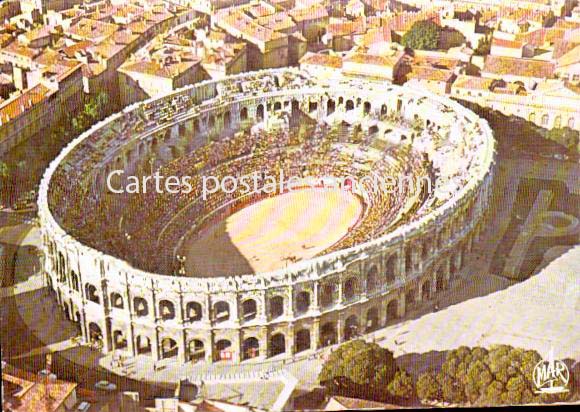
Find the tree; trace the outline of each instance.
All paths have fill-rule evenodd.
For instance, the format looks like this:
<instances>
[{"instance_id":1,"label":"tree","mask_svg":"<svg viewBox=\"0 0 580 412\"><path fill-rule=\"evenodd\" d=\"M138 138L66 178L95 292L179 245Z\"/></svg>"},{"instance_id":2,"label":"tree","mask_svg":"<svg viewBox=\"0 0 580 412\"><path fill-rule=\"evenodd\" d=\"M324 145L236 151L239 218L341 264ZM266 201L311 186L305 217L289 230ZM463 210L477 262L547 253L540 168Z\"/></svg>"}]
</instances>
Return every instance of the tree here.
<instances>
[{"instance_id":1,"label":"tree","mask_svg":"<svg viewBox=\"0 0 580 412\"><path fill-rule=\"evenodd\" d=\"M491 42L490 38L486 36L479 41L478 45L474 51L474 55L484 56L489 54L491 49Z\"/></svg>"},{"instance_id":2,"label":"tree","mask_svg":"<svg viewBox=\"0 0 580 412\"><path fill-rule=\"evenodd\" d=\"M416 385L416 389L417 395L420 399L429 401L433 400L437 400L441 399L441 389L439 384L435 376L432 372L428 372L421 375L418 379Z\"/></svg>"},{"instance_id":3,"label":"tree","mask_svg":"<svg viewBox=\"0 0 580 412\"><path fill-rule=\"evenodd\" d=\"M397 398L408 399L412 398L414 395L414 384L413 379L409 373L404 370L400 369L395 373L393 380L389 383L388 388L389 393Z\"/></svg>"},{"instance_id":4,"label":"tree","mask_svg":"<svg viewBox=\"0 0 580 412\"><path fill-rule=\"evenodd\" d=\"M321 384L326 387L329 394L355 397L380 401L387 398L387 385L393 379L396 369L393 353L374 343L370 343L360 340L352 340L340 346L337 350L333 352L323 366L318 378Z\"/></svg>"},{"instance_id":5,"label":"tree","mask_svg":"<svg viewBox=\"0 0 580 412\"><path fill-rule=\"evenodd\" d=\"M442 28L432 21L430 20L422 20L414 23L410 29L402 36L402 44L406 47L413 49L426 50L434 50L438 48Z\"/></svg>"},{"instance_id":6,"label":"tree","mask_svg":"<svg viewBox=\"0 0 580 412\"><path fill-rule=\"evenodd\" d=\"M555 141L561 144L570 150L574 150L579 147L580 139L580 132L567 127L562 128L554 128L550 130L546 133L546 137L551 140Z\"/></svg>"}]
</instances>

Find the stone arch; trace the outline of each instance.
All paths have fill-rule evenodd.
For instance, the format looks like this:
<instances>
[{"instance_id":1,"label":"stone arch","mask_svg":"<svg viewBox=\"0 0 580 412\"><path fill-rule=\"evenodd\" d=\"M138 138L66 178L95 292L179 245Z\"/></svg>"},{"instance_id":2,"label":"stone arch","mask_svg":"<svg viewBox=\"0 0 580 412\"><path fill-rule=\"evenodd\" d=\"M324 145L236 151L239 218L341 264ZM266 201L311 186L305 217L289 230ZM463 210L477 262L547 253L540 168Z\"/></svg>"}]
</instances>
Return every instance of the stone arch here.
<instances>
[{"instance_id":1,"label":"stone arch","mask_svg":"<svg viewBox=\"0 0 580 412\"><path fill-rule=\"evenodd\" d=\"M310 331L307 329L301 329L296 333L295 340L295 348L297 353L300 352L310 349L311 345Z\"/></svg>"},{"instance_id":2,"label":"stone arch","mask_svg":"<svg viewBox=\"0 0 580 412\"><path fill-rule=\"evenodd\" d=\"M370 114L372 106L370 102L366 101L365 100L363 107L363 113L366 115Z\"/></svg>"},{"instance_id":3,"label":"stone arch","mask_svg":"<svg viewBox=\"0 0 580 412\"><path fill-rule=\"evenodd\" d=\"M335 298L334 296L335 288L335 284L330 282L322 285L320 293L321 293L320 300L320 305L324 308L331 306L334 302Z\"/></svg>"},{"instance_id":4,"label":"stone arch","mask_svg":"<svg viewBox=\"0 0 580 412\"><path fill-rule=\"evenodd\" d=\"M86 298L91 301L98 304L100 301L97 290L96 286L88 283L85 286L85 290Z\"/></svg>"},{"instance_id":5,"label":"stone arch","mask_svg":"<svg viewBox=\"0 0 580 412\"><path fill-rule=\"evenodd\" d=\"M167 359L177 357L178 353L178 347L177 343L174 339L169 337L166 337L161 340L161 358L163 359Z\"/></svg>"},{"instance_id":6,"label":"stone arch","mask_svg":"<svg viewBox=\"0 0 580 412\"><path fill-rule=\"evenodd\" d=\"M335 322L326 322L321 326L320 331L320 347L324 347L336 344L338 340L337 337L337 331Z\"/></svg>"},{"instance_id":7,"label":"stone arch","mask_svg":"<svg viewBox=\"0 0 580 412\"><path fill-rule=\"evenodd\" d=\"M372 265L370 269L368 270L367 275L366 286L367 292L375 292L378 286L378 269L376 265Z\"/></svg>"},{"instance_id":8,"label":"stone arch","mask_svg":"<svg viewBox=\"0 0 580 412\"><path fill-rule=\"evenodd\" d=\"M555 117L554 124L554 128L561 128L562 123L562 119L560 115L558 115Z\"/></svg>"},{"instance_id":9,"label":"stone arch","mask_svg":"<svg viewBox=\"0 0 580 412\"><path fill-rule=\"evenodd\" d=\"M572 129L574 129L575 122L575 118L572 116L570 116L567 122L567 126Z\"/></svg>"},{"instance_id":10,"label":"stone arch","mask_svg":"<svg viewBox=\"0 0 580 412\"><path fill-rule=\"evenodd\" d=\"M269 344L269 356L272 357L280 354L285 353L286 349L285 338L284 334L280 333L276 333L270 337Z\"/></svg>"},{"instance_id":11,"label":"stone arch","mask_svg":"<svg viewBox=\"0 0 580 412\"><path fill-rule=\"evenodd\" d=\"M208 119L208 129L213 129L215 125L215 118L214 114L211 114Z\"/></svg>"},{"instance_id":12,"label":"stone arch","mask_svg":"<svg viewBox=\"0 0 580 412\"><path fill-rule=\"evenodd\" d=\"M528 120L533 123L535 123L536 119L536 114L535 112L531 112L529 115Z\"/></svg>"},{"instance_id":13,"label":"stone arch","mask_svg":"<svg viewBox=\"0 0 580 412\"><path fill-rule=\"evenodd\" d=\"M335 112L336 108L336 104L334 100L333 99L329 99L327 103L327 115L329 115Z\"/></svg>"},{"instance_id":14,"label":"stone arch","mask_svg":"<svg viewBox=\"0 0 580 412\"><path fill-rule=\"evenodd\" d=\"M242 360L245 360L255 358L259 356L259 342L257 338L253 337L249 337L243 341L242 346Z\"/></svg>"},{"instance_id":15,"label":"stone arch","mask_svg":"<svg viewBox=\"0 0 580 412\"><path fill-rule=\"evenodd\" d=\"M133 305L135 314L138 316L147 316L149 313L147 300L141 297L135 297L133 300Z\"/></svg>"},{"instance_id":16,"label":"stone arch","mask_svg":"<svg viewBox=\"0 0 580 412\"><path fill-rule=\"evenodd\" d=\"M343 294L344 300L349 301L356 299L356 298L358 294L358 280L355 276L351 276L344 282L343 289Z\"/></svg>"},{"instance_id":17,"label":"stone arch","mask_svg":"<svg viewBox=\"0 0 580 412\"><path fill-rule=\"evenodd\" d=\"M436 291L441 291L445 289L446 289L445 280L445 276L443 267L440 267L436 275Z\"/></svg>"},{"instance_id":18,"label":"stone arch","mask_svg":"<svg viewBox=\"0 0 580 412\"><path fill-rule=\"evenodd\" d=\"M387 259L385 266L385 279L387 283L387 284L391 284L395 282L397 270L396 271L397 265L397 256L398 255L394 254Z\"/></svg>"},{"instance_id":19,"label":"stone arch","mask_svg":"<svg viewBox=\"0 0 580 412\"><path fill-rule=\"evenodd\" d=\"M307 312L310 306L310 293L307 291L302 291L297 294L296 301L296 310L299 314Z\"/></svg>"},{"instance_id":20,"label":"stone arch","mask_svg":"<svg viewBox=\"0 0 580 412\"><path fill-rule=\"evenodd\" d=\"M220 339L222 340L218 340L215 344L215 351L214 351L216 358L216 360L231 360L231 349L232 345L230 340L225 339Z\"/></svg>"},{"instance_id":21,"label":"stone arch","mask_svg":"<svg viewBox=\"0 0 580 412\"><path fill-rule=\"evenodd\" d=\"M199 302L193 301L191 301L186 304L185 311L185 316L186 320L191 322L200 321L202 318L203 314L203 310L202 306Z\"/></svg>"},{"instance_id":22,"label":"stone arch","mask_svg":"<svg viewBox=\"0 0 580 412\"><path fill-rule=\"evenodd\" d=\"M256 112L256 117L258 121L260 121L264 120L265 114L265 108L263 104L259 104L257 107Z\"/></svg>"},{"instance_id":23,"label":"stone arch","mask_svg":"<svg viewBox=\"0 0 580 412\"><path fill-rule=\"evenodd\" d=\"M413 250L411 245L408 245L405 252L405 270L407 274L411 273L413 271L414 267Z\"/></svg>"},{"instance_id":24,"label":"stone arch","mask_svg":"<svg viewBox=\"0 0 580 412\"><path fill-rule=\"evenodd\" d=\"M79 277L76 273L75 271L71 271L71 280L73 289L78 292L80 291L80 282Z\"/></svg>"},{"instance_id":25,"label":"stone arch","mask_svg":"<svg viewBox=\"0 0 580 412\"><path fill-rule=\"evenodd\" d=\"M366 317L366 332L371 332L378 329L379 327L379 311L377 307L371 307L371 308L367 310Z\"/></svg>"},{"instance_id":26,"label":"stone arch","mask_svg":"<svg viewBox=\"0 0 580 412\"><path fill-rule=\"evenodd\" d=\"M187 357L189 361L196 362L204 360L206 355L205 350L205 346L202 340L197 339L193 339L188 342L187 347Z\"/></svg>"},{"instance_id":27,"label":"stone arch","mask_svg":"<svg viewBox=\"0 0 580 412\"><path fill-rule=\"evenodd\" d=\"M387 306L387 320L389 320L398 318L398 301L395 299L389 302Z\"/></svg>"},{"instance_id":28,"label":"stone arch","mask_svg":"<svg viewBox=\"0 0 580 412\"><path fill-rule=\"evenodd\" d=\"M422 243L421 252L421 257L424 262L427 258L428 258L430 253L429 242L428 240L424 240Z\"/></svg>"},{"instance_id":29,"label":"stone arch","mask_svg":"<svg viewBox=\"0 0 580 412\"><path fill-rule=\"evenodd\" d=\"M426 301L430 299L431 293L431 285L428 279L422 284L421 291L421 297L422 301Z\"/></svg>"},{"instance_id":30,"label":"stone arch","mask_svg":"<svg viewBox=\"0 0 580 412\"><path fill-rule=\"evenodd\" d=\"M311 113L315 112L318 108L318 102L314 101L309 101L309 103L308 107L309 113Z\"/></svg>"},{"instance_id":31,"label":"stone arch","mask_svg":"<svg viewBox=\"0 0 580 412\"><path fill-rule=\"evenodd\" d=\"M151 343L151 339L148 337L144 335L138 335L136 338L136 350L137 354L150 354L152 350Z\"/></svg>"},{"instance_id":32,"label":"stone arch","mask_svg":"<svg viewBox=\"0 0 580 412\"><path fill-rule=\"evenodd\" d=\"M125 349L127 346L127 340L123 331L119 330L114 330L112 335L113 337L113 345L114 349Z\"/></svg>"},{"instance_id":33,"label":"stone arch","mask_svg":"<svg viewBox=\"0 0 580 412\"><path fill-rule=\"evenodd\" d=\"M388 111L387 105L385 104L384 103L381 107L381 112L379 113L383 116L387 115Z\"/></svg>"},{"instance_id":34,"label":"stone arch","mask_svg":"<svg viewBox=\"0 0 580 412\"><path fill-rule=\"evenodd\" d=\"M408 290L405 295L405 303L406 307L411 307L415 305L416 301L416 292L415 288L412 288Z\"/></svg>"},{"instance_id":35,"label":"stone arch","mask_svg":"<svg viewBox=\"0 0 580 412\"><path fill-rule=\"evenodd\" d=\"M344 97L342 96L340 96L338 100L338 104L341 105L344 103Z\"/></svg>"},{"instance_id":36,"label":"stone arch","mask_svg":"<svg viewBox=\"0 0 580 412\"><path fill-rule=\"evenodd\" d=\"M550 114L546 113L542 116L541 121L542 126L548 126L549 122L549 115Z\"/></svg>"},{"instance_id":37,"label":"stone arch","mask_svg":"<svg viewBox=\"0 0 580 412\"><path fill-rule=\"evenodd\" d=\"M279 296L275 296L270 299L269 310L269 314L271 319L274 319L284 315L284 300L283 296Z\"/></svg>"},{"instance_id":38,"label":"stone arch","mask_svg":"<svg viewBox=\"0 0 580 412\"><path fill-rule=\"evenodd\" d=\"M248 111L247 107L242 107L241 111L240 112L240 117L241 121L245 121L248 120Z\"/></svg>"},{"instance_id":39,"label":"stone arch","mask_svg":"<svg viewBox=\"0 0 580 412\"><path fill-rule=\"evenodd\" d=\"M255 300L250 298L242 302L242 316L243 320L248 321L256 318L257 314L257 304Z\"/></svg>"},{"instance_id":40,"label":"stone arch","mask_svg":"<svg viewBox=\"0 0 580 412\"><path fill-rule=\"evenodd\" d=\"M89 325L89 341L93 343L98 343L96 342L102 341L103 337L102 331L98 324L94 323L95 322L90 322Z\"/></svg>"},{"instance_id":41,"label":"stone arch","mask_svg":"<svg viewBox=\"0 0 580 412\"><path fill-rule=\"evenodd\" d=\"M232 122L231 113L229 110L224 113L224 127L229 128L232 126Z\"/></svg>"},{"instance_id":42,"label":"stone arch","mask_svg":"<svg viewBox=\"0 0 580 412\"><path fill-rule=\"evenodd\" d=\"M175 306L171 301L167 300L161 300L159 303L159 313L162 320L170 320L175 319L176 313Z\"/></svg>"},{"instance_id":43,"label":"stone arch","mask_svg":"<svg viewBox=\"0 0 580 412\"><path fill-rule=\"evenodd\" d=\"M226 321L230 319L230 308L228 303L224 301L219 301L214 304L213 309L214 317L213 317L215 322L221 322Z\"/></svg>"},{"instance_id":44,"label":"stone arch","mask_svg":"<svg viewBox=\"0 0 580 412\"><path fill-rule=\"evenodd\" d=\"M354 108L354 101L350 99L346 101L345 107L346 111L353 110Z\"/></svg>"},{"instance_id":45,"label":"stone arch","mask_svg":"<svg viewBox=\"0 0 580 412\"><path fill-rule=\"evenodd\" d=\"M110 296L111 304L113 308L123 309L124 305L123 298L120 293L114 292L112 292Z\"/></svg>"},{"instance_id":46,"label":"stone arch","mask_svg":"<svg viewBox=\"0 0 580 412\"><path fill-rule=\"evenodd\" d=\"M358 336L359 332L359 324L358 319L356 315L351 315L345 320L344 333L344 339L346 340L350 340Z\"/></svg>"},{"instance_id":47,"label":"stone arch","mask_svg":"<svg viewBox=\"0 0 580 412\"><path fill-rule=\"evenodd\" d=\"M277 112L278 111L282 110L282 106L281 102L277 101L274 103L273 110Z\"/></svg>"}]
</instances>

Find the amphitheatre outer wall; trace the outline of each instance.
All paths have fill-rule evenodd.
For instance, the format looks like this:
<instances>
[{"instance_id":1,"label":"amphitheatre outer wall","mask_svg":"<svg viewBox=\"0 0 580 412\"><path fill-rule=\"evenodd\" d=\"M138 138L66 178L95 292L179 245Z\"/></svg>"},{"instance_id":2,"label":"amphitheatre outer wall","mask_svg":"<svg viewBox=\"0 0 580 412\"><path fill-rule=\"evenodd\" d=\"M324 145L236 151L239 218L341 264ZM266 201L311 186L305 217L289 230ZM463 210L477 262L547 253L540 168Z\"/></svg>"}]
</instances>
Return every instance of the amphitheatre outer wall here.
<instances>
[{"instance_id":1,"label":"amphitheatre outer wall","mask_svg":"<svg viewBox=\"0 0 580 412\"><path fill-rule=\"evenodd\" d=\"M184 88L167 95L129 106L120 113L97 124L70 144L49 166L41 183L39 194L39 211L45 252L44 272L57 300L70 319L78 324L84 340L98 342L104 353L120 350L131 356L144 355L161 362L216 361L226 359L239 363L249 358L287 357L343 342L359 334L379 329L403 316L408 309L433 300L440 291L448 288L477 240L484 221L495 161L495 141L487 123L460 105L448 99L392 85L364 89L365 81L344 80L338 84L319 82L314 85L281 88L265 93L230 93L220 86L221 81L209 81ZM101 134L109 140L99 165L92 170L96 184L102 184L110 170L130 167L131 159L144 154L154 145L164 144L168 147L187 134L195 146L207 142L227 123L236 125L246 121L255 122L268 117L271 112L293 106L293 101L312 118L320 120L329 115L329 109L369 116L394 113L406 119L419 119L425 125L446 128L457 134L457 122L473 131L477 164L471 168L463 186L427 214L369 242L291 265L282 270L238 276L205 278L160 275L136 269L124 261L83 244L66 232L57 222L49 206L48 195L51 179L56 169L90 138L95 139ZM128 139L111 138L125 118L143 116L152 106L157 113L171 113L163 118L152 121ZM294 68L245 74L229 78L235 84L250 76L265 76L297 72Z\"/></svg>"}]
</instances>

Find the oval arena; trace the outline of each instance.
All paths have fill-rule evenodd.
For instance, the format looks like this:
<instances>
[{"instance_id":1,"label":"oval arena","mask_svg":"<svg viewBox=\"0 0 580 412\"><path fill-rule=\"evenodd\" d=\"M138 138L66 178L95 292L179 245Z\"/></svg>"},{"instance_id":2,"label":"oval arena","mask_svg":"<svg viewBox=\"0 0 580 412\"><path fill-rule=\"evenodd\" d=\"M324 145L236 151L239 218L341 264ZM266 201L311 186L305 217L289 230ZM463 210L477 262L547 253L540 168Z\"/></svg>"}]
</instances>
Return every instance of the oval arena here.
<instances>
[{"instance_id":1,"label":"oval arena","mask_svg":"<svg viewBox=\"0 0 580 412\"><path fill-rule=\"evenodd\" d=\"M39 213L45 250L44 269L50 286L67 316L78 324L84 340L98 345L104 353L119 350L131 356L144 355L161 362L209 362L291 357L334 345L397 321L410 308L430 302L454 281L482 228L493 175L495 143L488 124L454 101L389 84L350 78L325 80L295 68L241 74L218 81L207 81L132 106L98 124L72 142L47 169L39 193ZM256 191L245 193L217 191L202 199L201 176L240 176L257 171L275 174L281 171L300 178L387 176L411 176L417 184L390 193L369 189L357 191L325 188L324 183L290 193ZM192 176L193 190L189 193L108 193L106 179L114 170L124 170L112 183L122 187L125 174L143 176L158 172L167 176Z\"/></svg>"}]
</instances>

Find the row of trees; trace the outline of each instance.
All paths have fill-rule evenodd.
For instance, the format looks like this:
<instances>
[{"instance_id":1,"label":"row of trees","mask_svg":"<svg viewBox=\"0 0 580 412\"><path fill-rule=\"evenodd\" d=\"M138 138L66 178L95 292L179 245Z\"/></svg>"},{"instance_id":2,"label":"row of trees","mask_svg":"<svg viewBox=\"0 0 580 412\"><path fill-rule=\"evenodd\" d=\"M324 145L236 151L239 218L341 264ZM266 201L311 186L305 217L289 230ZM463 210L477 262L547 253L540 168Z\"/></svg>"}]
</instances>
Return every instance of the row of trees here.
<instances>
[{"instance_id":1,"label":"row of trees","mask_svg":"<svg viewBox=\"0 0 580 412\"><path fill-rule=\"evenodd\" d=\"M360 340L346 342L332 353L323 366L318 379L330 395L339 395L385 402L444 402L462 405L511 405L541 402L551 402L568 400L574 395L574 384L571 380L567 386L572 390L567 393L548 395L534 393L533 374L534 368L542 358L536 351L516 348L506 345L493 346L490 350L480 347L470 348L463 346L448 352L439 372L431 371L421 374L416 381L405 369L398 368L392 352L374 343L368 343Z\"/></svg>"},{"instance_id":2,"label":"row of trees","mask_svg":"<svg viewBox=\"0 0 580 412\"><path fill-rule=\"evenodd\" d=\"M56 124L48 125L49 129L41 135L35 137L12 150L5 158L10 160L0 161L0 203L13 204L25 191L37 186L42 173L49 163L65 145L85 130L111 112L115 108L110 107L107 93L102 92L96 95L88 97L83 106L70 117L66 117Z\"/></svg>"}]
</instances>

